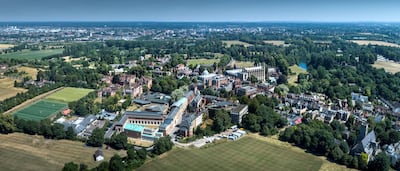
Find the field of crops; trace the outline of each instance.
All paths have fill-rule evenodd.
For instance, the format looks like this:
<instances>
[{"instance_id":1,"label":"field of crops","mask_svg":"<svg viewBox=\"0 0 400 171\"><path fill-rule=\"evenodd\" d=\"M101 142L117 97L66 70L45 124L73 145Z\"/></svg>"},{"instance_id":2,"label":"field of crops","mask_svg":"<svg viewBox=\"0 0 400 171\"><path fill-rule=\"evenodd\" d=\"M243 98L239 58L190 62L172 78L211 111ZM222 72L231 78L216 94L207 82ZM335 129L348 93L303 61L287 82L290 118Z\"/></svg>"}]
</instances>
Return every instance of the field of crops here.
<instances>
[{"instance_id":1,"label":"field of crops","mask_svg":"<svg viewBox=\"0 0 400 171\"><path fill-rule=\"evenodd\" d=\"M66 103L61 103L53 101L43 100L41 100L28 106L20 110L19 110L12 114L15 115L20 118L28 120L34 120L39 121L50 117L64 109L68 107Z\"/></svg>"},{"instance_id":2,"label":"field of crops","mask_svg":"<svg viewBox=\"0 0 400 171\"><path fill-rule=\"evenodd\" d=\"M0 58L5 58L22 59L26 59L31 60L40 59L51 55L60 54L63 52L63 49L51 49L47 50L43 50L37 51L25 50L17 52L12 53L2 54L1 53Z\"/></svg>"},{"instance_id":3,"label":"field of crops","mask_svg":"<svg viewBox=\"0 0 400 171\"><path fill-rule=\"evenodd\" d=\"M71 87L67 87L47 97L46 98L46 99L59 101L64 102L71 102L76 101L87 95L89 93L93 91L92 89L76 88Z\"/></svg>"}]
</instances>

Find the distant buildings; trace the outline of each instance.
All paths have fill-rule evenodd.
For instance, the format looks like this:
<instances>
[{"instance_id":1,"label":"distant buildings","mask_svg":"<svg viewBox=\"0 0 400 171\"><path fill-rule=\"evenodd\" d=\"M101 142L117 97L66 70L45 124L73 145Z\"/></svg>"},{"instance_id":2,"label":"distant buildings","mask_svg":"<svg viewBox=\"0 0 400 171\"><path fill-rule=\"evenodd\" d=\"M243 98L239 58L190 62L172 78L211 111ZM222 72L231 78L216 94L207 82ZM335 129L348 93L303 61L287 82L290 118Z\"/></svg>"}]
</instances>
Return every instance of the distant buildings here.
<instances>
[{"instance_id":1,"label":"distant buildings","mask_svg":"<svg viewBox=\"0 0 400 171\"><path fill-rule=\"evenodd\" d=\"M240 69L227 70L225 74L230 75L238 78L242 80L243 81L250 81L250 77L253 76L259 81L261 82L265 82L265 66L254 66L256 67L251 67Z\"/></svg>"}]
</instances>

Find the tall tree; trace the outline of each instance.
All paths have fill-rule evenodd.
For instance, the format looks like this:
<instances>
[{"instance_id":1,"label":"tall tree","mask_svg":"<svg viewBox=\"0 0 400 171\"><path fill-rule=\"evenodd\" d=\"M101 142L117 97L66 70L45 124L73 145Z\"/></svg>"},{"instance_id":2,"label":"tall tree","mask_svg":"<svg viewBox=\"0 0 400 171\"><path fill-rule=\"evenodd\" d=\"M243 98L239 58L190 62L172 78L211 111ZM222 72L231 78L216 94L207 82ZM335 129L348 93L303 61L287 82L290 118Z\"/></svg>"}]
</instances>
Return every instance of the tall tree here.
<instances>
[{"instance_id":1,"label":"tall tree","mask_svg":"<svg viewBox=\"0 0 400 171\"><path fill-rule=\"evenodd\" d=\"M14 119L12 115L8 114L0 114L0 133L9 134L7 133L12 133L15 129Z\"/></svg>"}]
</instances>

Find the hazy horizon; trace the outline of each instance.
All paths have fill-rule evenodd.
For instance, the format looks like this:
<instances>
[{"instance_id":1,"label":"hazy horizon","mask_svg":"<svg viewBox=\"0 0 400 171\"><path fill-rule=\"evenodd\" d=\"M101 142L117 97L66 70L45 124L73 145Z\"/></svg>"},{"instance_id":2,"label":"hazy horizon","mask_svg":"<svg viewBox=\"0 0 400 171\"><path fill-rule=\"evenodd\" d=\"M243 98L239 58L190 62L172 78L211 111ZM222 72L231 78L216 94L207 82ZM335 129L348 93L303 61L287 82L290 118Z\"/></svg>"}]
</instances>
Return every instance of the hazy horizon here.
<instances>
[{"instance_id":1,"label":"hazy horizon","mask_svg":"<svg viewBox=\"0 0 400 171\"><path fill-rule=\"evenodd\" d=\"M334 1L326 0L307 0L303 1L293 0L250 0L246 1L242 0L205 0L201 1L179 0L148 0L144 1L140 0L136 1L126 0L105 1L87 0L82 1L74 0L67 1L55 0L38 0L34 1L18 0L0 0L0 22L340 22L400 22L400 10L397 9L400 5L400 1L390 0L385 1L369 0L338 0Z\"/></svg>"}]
</instances>

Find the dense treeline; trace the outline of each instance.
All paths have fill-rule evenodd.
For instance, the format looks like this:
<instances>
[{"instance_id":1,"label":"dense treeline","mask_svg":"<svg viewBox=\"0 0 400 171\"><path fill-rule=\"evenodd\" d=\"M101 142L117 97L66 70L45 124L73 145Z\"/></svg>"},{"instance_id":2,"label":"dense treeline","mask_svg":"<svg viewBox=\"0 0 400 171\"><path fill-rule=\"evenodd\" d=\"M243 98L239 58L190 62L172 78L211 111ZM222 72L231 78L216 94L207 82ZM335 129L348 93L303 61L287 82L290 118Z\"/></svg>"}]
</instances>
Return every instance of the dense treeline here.
<instances>
[{"instance_id":1,"label":"dense treeline","mask_svg":"<svg viewBox=\"0 0 400 171\"><path fill-rule=\"evenodd\" d=\"M50 62L49 67L49 69L45 71L39 71L37 75L37 80L45 80L54 81L58 83L60 83L66 86L76 87L91 88L96 88L97 84L101 77L100 76L95 70L85 68L81 69L78 69L74 67L70 64L64 62L58 63L54 62Z\"/></svg>"},{"instance_id":2,"label":"dense treeline","mask_svg":"<svg viewBox=\"0 0 400 171\"><path fill-rule=\"evenodd\" d=\"M156 92L167 93L165 94L170 94L175 90L182 86L187 85L190 83L190 79L189 81L185 76L184 78L179 80L177 79L173 76L166 76L162 77L154 77L153 80L153 84L151 90Z\"/></svg>"},{"instance_id":3,"label":"dense treeline","mask_svg":"<svg viewBox=\"0 0 400 171\"><path fill-rule=\"evenodd\" d=\"M85 116L91 114L95 114L99 112L100 110L100 105L99 103L95 103L95 99L97 98L97 92L90 92L89 94L82 98L77 101L72 102L68 103L69 108L73 111L74 114L81 116Z\"/></svg>"},{"instance_id":4,"label":"dense treeline","mask_svg":"<svg viewBox=\"0 0 400 171\"><path fill-rule=\"evenodd\" d=\"M243 127L253 132L260 132L261 135L267 136L277 134L279 128L283 128L287 124L287 120L273 110L277 103L276 99L270 98L262 95L258 95L251 100L246 96L242 96L239 101L244 104L249 104L249 113L243 117L242 124Z\"/></svg>"}]
</instances>

